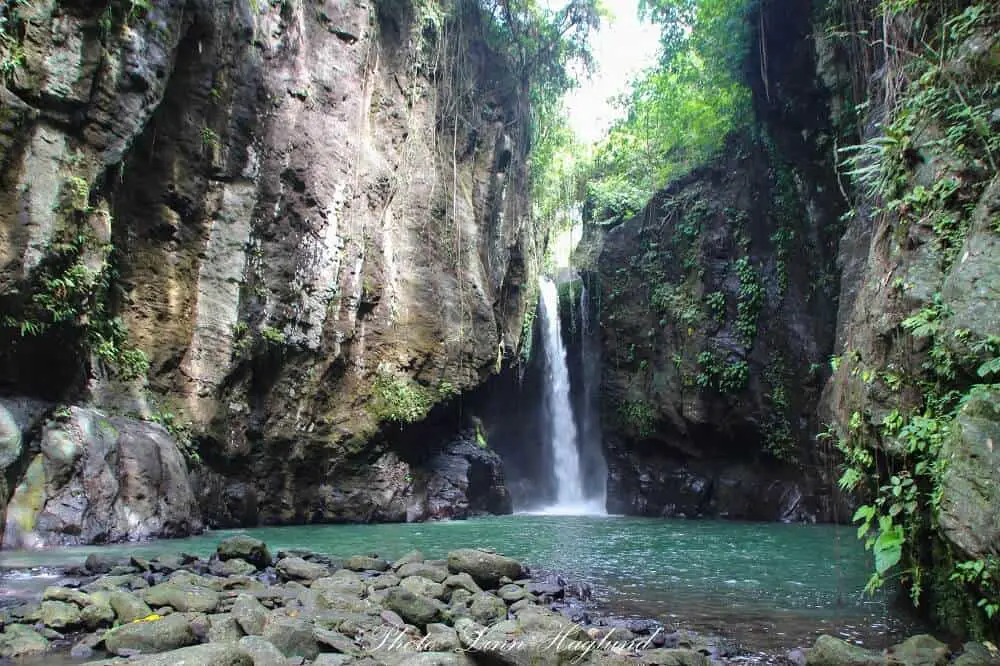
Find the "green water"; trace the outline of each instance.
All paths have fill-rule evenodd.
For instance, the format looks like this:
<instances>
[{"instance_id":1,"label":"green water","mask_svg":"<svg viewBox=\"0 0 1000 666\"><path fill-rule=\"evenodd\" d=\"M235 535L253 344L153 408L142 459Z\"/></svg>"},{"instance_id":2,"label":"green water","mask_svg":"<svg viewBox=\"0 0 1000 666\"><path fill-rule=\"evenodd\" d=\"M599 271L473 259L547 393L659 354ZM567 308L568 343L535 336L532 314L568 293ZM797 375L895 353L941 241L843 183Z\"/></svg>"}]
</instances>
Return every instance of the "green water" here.
<instances>
[{"instance_id":1,"label":"green water","mask_svg":"<svg viewBox=\"0 0 1000 666\"><path fill-rule=\"evenodd\" d=\"M41 552L0 552L0 568L17 568L78 564L91 552L146 556L183 552L209 556L221 538L239 532L251 533L275 549L304 548L337 556L375 552L391 560L416 547L432 558L443 557L451 548L488 546L542 570L559 572L569 579L590 582L601 605L624 617L655 617L670 626L721 634L746 649L774 649L805 645L820 633L836 633L878 648L904 627L881 598L872 599L861 594L871 566L852 529L825 525L801 525L624 518L515 515L463 521L405 524L304 526L213 532L198 537L136 545L52 549Z\"/></svg>"}]
</instances>

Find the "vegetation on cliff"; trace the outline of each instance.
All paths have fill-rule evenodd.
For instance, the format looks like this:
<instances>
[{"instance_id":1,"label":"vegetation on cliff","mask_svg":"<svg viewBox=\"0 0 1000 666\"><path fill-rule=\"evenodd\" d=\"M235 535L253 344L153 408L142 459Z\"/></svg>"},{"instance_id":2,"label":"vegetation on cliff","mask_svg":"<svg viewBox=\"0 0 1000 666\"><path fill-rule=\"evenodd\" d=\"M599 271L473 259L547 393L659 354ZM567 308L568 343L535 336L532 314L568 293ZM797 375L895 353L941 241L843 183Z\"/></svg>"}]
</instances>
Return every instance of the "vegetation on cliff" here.
<instances>
[{"instance_id":1,"label":"vegetation on cliff","mask_svg":"<svg viewBox=\"0 0 1000 666\"><path fill-rule=\"evenodd\" d=\"M868 588L880 587L888 578L899 578L909 590L913 604L927 607L936 620L954 633L996 637L1000 607L1000 562L996 554L998 494L994 445L997 417L993 411L1000 386L1000 330L991 305L999 287L995 251L1000 224L1000 193L996 177L1000 148L997 112L1000 102L1000 59L996 35L1000 25L1000 10L994 3L953 0L941 3L898 0L878 3L833 2L826 12L827 37L850 66L839 79L842 170L845 182L850 181L855 224L872 225L871 270L859 296L842 355L835 360L832 404L837 423L829 433L846 459L839 486L863 500L852 517L859 524L858 535L875 554L875 569Z\"/></svg>"}]
</instances>

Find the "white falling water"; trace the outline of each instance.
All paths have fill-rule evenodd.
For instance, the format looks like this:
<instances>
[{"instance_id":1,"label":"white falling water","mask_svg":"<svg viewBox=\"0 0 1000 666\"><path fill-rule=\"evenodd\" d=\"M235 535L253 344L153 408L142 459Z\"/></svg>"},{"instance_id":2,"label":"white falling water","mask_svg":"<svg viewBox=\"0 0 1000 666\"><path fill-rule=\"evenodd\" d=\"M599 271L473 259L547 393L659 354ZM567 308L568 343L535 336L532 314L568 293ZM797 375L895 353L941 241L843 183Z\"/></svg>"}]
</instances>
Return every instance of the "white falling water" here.
<instances>
[{"instance_id":1,"label":"white falling water","mask_svg":"<svg viewBox=\"0 0 1000 666\"><path fill-rule=\"evenodd\" d=\"M553 464L553 473L556 483L556 504L545 509L544 513L580 514L603 513L603 509L594 502L588 502L584 493L577 434L570 398L570 386L565 347L562 340L558 308L558 293L556 285L550 280L543 277L540 284L543 345L547 363L546 388L546 405Z\"/></svg>"}]
</instances>

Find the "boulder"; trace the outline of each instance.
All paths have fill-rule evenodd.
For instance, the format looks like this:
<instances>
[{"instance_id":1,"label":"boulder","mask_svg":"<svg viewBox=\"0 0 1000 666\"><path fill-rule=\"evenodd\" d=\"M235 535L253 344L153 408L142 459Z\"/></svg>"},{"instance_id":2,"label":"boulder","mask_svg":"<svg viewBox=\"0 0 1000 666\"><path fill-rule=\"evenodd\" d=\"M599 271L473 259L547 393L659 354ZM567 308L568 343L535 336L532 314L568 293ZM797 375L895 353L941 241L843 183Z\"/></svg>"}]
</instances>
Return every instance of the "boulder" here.
<instances>
[{"instance_id":1,"label":"boulder","mask_svg":"<svg viewBox=\"0 0 1000 666\"><path fill-rule=\"evenodd\" d=\"M486 587L497 587L500 579L505 576L511 579L516 579L521 577L524 571L522 565L515 560L495 553L477 549L460 549L448 553L448 569L453 573L467 573L480 585Z\"/></svg>"},{"instance_id":2,"label":"boulder","mask_svg":"<svg viewBox=\"0 0 1000 666\"><path fill-rule=\"evenodd\" d=\"M91 600L88 595L78 590L64 587L47 587L43 592L42 600L49 600L66 602L75 604L77 607L82 608L90 604Z\"/></svg>"},{"instance_id":3,"label":"boulder","mask_svg":"<svg viewBox=\"0 0 1000 666\"><path fill-rule=\"evenodd\" d=\"M81 622L84 627L92 631L102 627L110 626L115 621L115 611L106 603L95 603L82 609L81 614Z\"/></svg>"},{"instance_id":4,"label":"boulder","mask_svg":"<svg viewBox=\"0 0 1000 666\"><path fill-rule=\"evenodd\" d=\"M244 632L234 617L228 613L221 613L207 616L209 624L207 635L208 642L217 643L229 643L240 640L244 636Z\"/></svg>"},{"instance_id":5,"label":"boulder","mask_svg":"<svg viewBox=\"0 0 1000 666\"><path fill-rule=\"evenodd\" d=\"M209 573L222 577L247 576L252 575L257 572L257 567L240 558L233 558L225 561L219 560L212 561L209 567Z\"/></svg>"},{"instance_id":6,"label":"boulder","mask_svg":"<svg viewBox=\"0 0 1000 666\"><path fill-rule=\"evenodd\" d=\"M413 504L408 511L409 519L458 519L485 514L510 514L513 509L512 499L505 482L503 460L494 450L477 445L475 430L469 429L460 433L456 439L429 459L425 466L426 483L419 490Z\"/></svg>"},{"instance_id":7,"label":"boulder","mask_svg":"<svg viewBox=\"0 0 1000 666\"><path fill-rule=\"evenodd\" d=\"M146 603L154 607L169 606L180 612L194 612L209 613L215 611L219 604L220 596L218 592L202 586L173 580L153 586L143 592L143 597Z\"/></svg>"},{"instance_id":8,"label":"boulder","mask_svg":"<svg viewBox=\"0 0 1000 666\"><path fill-rule=\"evenodd\" d=\"M832 636L822 635L816 641L813 648L807 652L806 659L807 666L876 666L885 664L885 658L880 654L851 644Z\"/></svg>"},{"instance_id":9,"label":"boulder","mask_svg":"<svg viewBox=\"0 0 1000 666\"><path fill-rule=\"evenodd\" d=\"M245 535L235 535L224 540L217 547L217 555L219 559L225 561L230 559L239 558L261 569L271 566L271 555L265 543L258 539Z\"/></svg>"},{"instance_id":10,"label":"boulder","mask_svg":"<svg viewBox=\"0 0 1000 666\"><path fill-rule=\"evenodd\" d=\"M240 645L236 643L227 644L206 644L187 647L152 656L144 657L128 662L129 666L256 666L253 656Z\"/></svg>"},{"instance_id":11,"label":"boulder","mask_svg":"<svg viewBox=\"0 0 1000 666\"><path fill-rule=\"evenodd\" d=\"M68 417L48 422L42 432L39 448L13 493L7 512L4 539L4 546L32 548L59 545L137 541L153 538L186 536L202 531L200 509L195 501L183 456L177 444L162 426L124 417L108 416L95 409L71 407Z\"/></svg>"},{"instance_id":12,"label":"boulder","mask_svg":"<svg viewBox=\"0 0 1000 666\"><path fill-rule=\"evenodd\" d=\"M268 619L263 632L263 638L271 643L286 657L303 657L307 659L314 659L319 653L319 649L313 633L313 627L303 620L272 613Z\"/></svg>"},{"instance_id":13,"label":"boulder","mask_svg":"<svg viewBox=\"0 0 1000 666\"><path fill-rule=\"evenodd\" d=\"M236 599L231 610L231 615L247 635L262 635L268 618L268 610L254 597L247 594L241 594Z\"/></svg>"},{"instance_id":14,"label":"boulder","mask_svg":"<svg viewBox=\"0 0 1000 666\"><path fill-rule=\"evenodd\" d=\"M82 624L81 614L79 608L74 604L61 601L47 600L42 602L41 607L41 615L40 620L44 626L52 629L63 630L75 628Z\"/></svg>"},{"instance_id":15,"label":"boulder","mask_svg":"<svg viewBox=\"0 0 1000 666\"><path fill-rule=\"evenodd\" d=\"M312 581L330 574L327 567L321 564L309 562L301 558L295 557L288 557L278 561L275 567L279 575L286 580Z\"/></svg>"},{"instance_id":16,"label":"boulder","mask_svg":"<svg viewBox=\"0 0 1000 666\"><path fill-rule=\"evenodd\" d=\"M408 564L423 562L425 558L422 552L418 550L412 550L402 556L393 563L393 569L398 569Z\"/></svg>"},{"instance_id":17,"label":"boulder","mask_svg":"<svg viewBox=\"0 0 1000 666\"><path fill-rule=\"evenodd\" d=\"M502 586L497 592L497 596L509 604L512 604L525 598L530 596L523 587L513 584L508 584Z\"/></svg>"},{"instance_id":18,"label":"boulder","mask_svg":"<svg viewBox=\"0 0 1000 666\"><path fill-rule=\"evenodd\" d=\"M490 625L507 617L507 607L503 600L493 595L486 592L480 592L472 596L468 603L469 616L477 622L484 625Z\"/></svg>"},{"instance_id":19,"label":"boulder","mask_svg":"<svg viewBox=\"0 0 1000 666\"><path fill-rule=\"evenodd\" d=\"M440 599L444 598L446 590L444 586L429 579L421 576L411 576L401 580L399 586L417 595Z\"/></svg>"},{"instance_id":20,"label":"boulder","mask_svg":"<svg viewBox=\"0 0 1000 666\"><path fill-rule=\"evenodd\" d=\"M367 556L354 556L346 559L343 564L344 568L349 570L358 572L369 571L377 571L382 572L389 569L389 563L385 560L380 558Z\"/></svg>"},{"instance_id":21,"label":"boulder","mask_svg":"<svg viewBox=\"0 0 1000 666\"><path fill-rule=\"evenodd\" d=\"M930 635L923 634L910 637L901 643L889 648L887 663L903 666L942 666L948 662L949 653L948 646Z\"/></svg>"},{"instance_id":22,"label":"boulder","mask_svg":"<svg viewBox=\"0 0 1000 666\"><path fill-rule=\"evenodd\" d=\"M474 594L482 591L471 576L467 573L462 573L454 574L447 577L443 582L446 588L453 589L462 589Z\"/></svg>"},{"instance_id":23,"label":"boulder","mask_svg":"<svg viewBox=\"0 0 1000 666\"><path fill-rule=\"evenodd\" d=\"M186 615L178 613L145 621L132 622L112 629L104 637L106 649L113 654L123 654L137 651L146 653L173 650L191 645L198 641L189 624L189 620Z\"/></svg>"},{"instance_id":24,"label":"boulder","mask_svg":"<svg viewBox=\"0 0 1000 666\"><path fill-rule=\"evenodd\" d=\"M397 613L408 623L422 627L437 620L440 615L440 608L434 600L428 597L417 595L403 588L392 588L387 594L385 603L386 607Z\"/></svg>"},{"instance_id":25,"label":"boulder","mask_svg":"<svg viewBox=\"0 0 1000 666\"><path fill-rule=\"evenodd\" d=\"M152 609L141 599L135 595L124 591L117 590L111 592L108 596L108 604L114 612L119 622L126 623L145 618L152 614Z\"/></svg>"},{"instance_id":26,"label":"boulder","mask_svg":"<svg viewBox=\"0 0 1000 666\"><path fill-rule=\"evenodd\" d=\"M708 657L696 651L688 649L661 649L644 650L640 657L639 663L644 664L662 666L711 666L712 662Z\"/></svg>"},{"instance_id":27,"label":"boulder","mask_svg":"<svg viewBox=\"0 0 1000 666\"><path fill-rule=\"evenodd\" d=\"M321 578L314 581L311 586L311 589L317 592L328 591L357 596L364 594L366 588L365 584L360 575L352 571L345 569L340 569L331 576Z\"/></svg>"},{"instance_id":28,"label":"boulder","mask_svg":"<svg viewBox=\"0 0 1000 666\"><path fill-rule=\"evenodd\" d=\"M29 627L21 624L10 624L5 627L3 632L0 636L0 657L10 658L14 659L43 653L48 650L49 644L47 639Z\"/></svg>"},{"instance_id":29,"label":"boulder","mask_svg":"<svg viewBox=\"0 0 1000 666\"><path fill-rule=\"evenodd\" d=\"M239 646L242 651L251 656L254 666L286 666L289 662L283 653L270 642L258 636L245 636L239 640Z\"/></svg>"},{"instance_id":30,"label":"boulder","mask_svg":"<svg viewBox=\"0 0 1000 666\"><path fill-rule=\"evenodd\" d=\"M400 578L404 578L412 576L420 576L437 583L443 583L449 575L447 568L433 565L422 561L420 562L411 562L403 565L396 568L396 573Z\"/></svg>"}]
</instances>

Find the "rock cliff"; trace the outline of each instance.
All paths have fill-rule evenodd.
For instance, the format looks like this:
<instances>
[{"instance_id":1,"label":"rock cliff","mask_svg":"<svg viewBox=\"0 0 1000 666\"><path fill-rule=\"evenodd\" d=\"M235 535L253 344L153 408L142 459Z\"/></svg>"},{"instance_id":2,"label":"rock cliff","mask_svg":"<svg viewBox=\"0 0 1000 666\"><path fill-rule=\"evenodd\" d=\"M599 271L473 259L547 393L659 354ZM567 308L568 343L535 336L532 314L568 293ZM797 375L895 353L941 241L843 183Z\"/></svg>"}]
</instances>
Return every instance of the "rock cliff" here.
<instances>
[{"instance_id":1,"label":"rock cliff","mask_svg":"<svg viewBox=\"0 0 1000 666\"><path fill-rule=\"evenodd\" d=\"M833 520L832 460L815 447L816 411L833 345L837 306L838 218L845 206L832 171L826 97L816 82L809 38L812 27L808 6L793 11L764 4L759 23L768 30L753 36L769 54L769 69L755 61L746 64L754 95L754 128L731 136L718 157L665 187L636 218L592 222L576 255L592 294L590 306L599 312L603 333L603 413L609 469L609 510L643 515L708 516L770 520Z\"/></svg>"},{"instance_id":2,"label":"rock cliff","mask_svg":"<svg viewBox=\"0 0 1000 666\"><path fill-rule=\"evenodd\" d=\"M193 464L192 491L208 525L331 520L403 520L413 488L400 428L479 383L517 352L542 242L530 220L527 202L528 103L522 80L484 38L484 20L473 2L449 6L393 0L341 3L170 0L154 2L41 1L5 6L0 121L0 313L0 387L4 392L164 423ZM49 436L35 428L16 470Z\"/></svg>"}]
</instances>

